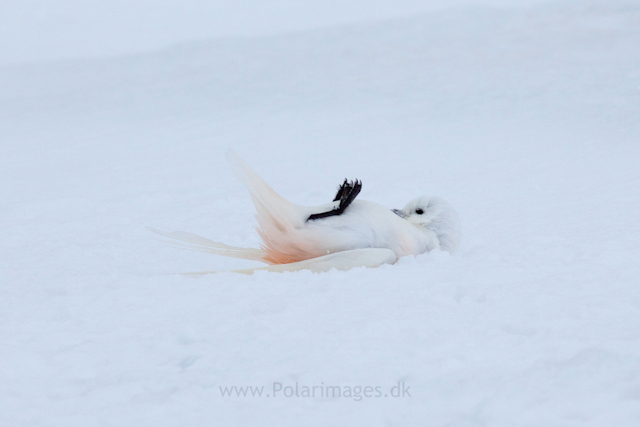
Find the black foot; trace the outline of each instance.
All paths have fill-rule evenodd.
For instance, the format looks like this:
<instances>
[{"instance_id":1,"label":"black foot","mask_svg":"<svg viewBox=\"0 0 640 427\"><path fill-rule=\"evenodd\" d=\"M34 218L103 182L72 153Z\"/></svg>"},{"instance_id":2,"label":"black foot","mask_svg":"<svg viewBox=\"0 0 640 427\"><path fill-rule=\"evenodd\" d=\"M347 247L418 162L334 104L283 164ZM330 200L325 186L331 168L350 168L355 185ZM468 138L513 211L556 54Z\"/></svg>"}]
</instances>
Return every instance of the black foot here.
<instances>
[{"instance_id":1,"label":"black foot","mask_svg":"<svg viewBox=\"0 0 640 427\"><path fill-rule=\"evenodd\" d=\"M362 186L362 182L356 179L355 182L348 182L346 178L344 182L340 187L333 201L340 201L339 206L330 211L311 215L306 221L315 220L332 216L336 216L342 214L345 210L355 199L361 190Z\"/></svg>"}]
</instances>

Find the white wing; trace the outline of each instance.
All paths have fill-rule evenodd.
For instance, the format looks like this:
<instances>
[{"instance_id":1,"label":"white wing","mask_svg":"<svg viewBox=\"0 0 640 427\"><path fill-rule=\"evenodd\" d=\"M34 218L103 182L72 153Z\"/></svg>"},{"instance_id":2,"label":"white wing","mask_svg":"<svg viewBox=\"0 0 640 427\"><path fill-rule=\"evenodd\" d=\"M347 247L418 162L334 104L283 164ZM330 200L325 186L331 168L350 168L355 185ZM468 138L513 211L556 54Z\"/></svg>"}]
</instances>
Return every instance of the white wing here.
<instances>
[{"instance_id":1,"label":"white wing","mask_svg":"<svg viewBox=\"0 0 640 427\"><path fill-rule=\"evenodd\" d=\"M216 242L195 234L184 232L166 232L150 227L146 227L151 231L164 236L185 243L171 242L187 249L219 255L269 263L264 259L265 253L262 249L233 247L222 243Z\"/></svg>"},{"instance_id":2,"label":"white wing","mask_svg":"<svg viewBox=\"0 0 640 427\"><path fill-rule=\"evenodd\" d=\"M226 156L237 178L243 183L248 190L257 211L256 216L259 226L257 230L263 241L262 248L266 254L265 260L272 264L283 264L295 262L317 257L326 253L326 250L319 253L313 240L306 239L298 230L306 228L306 221L311 213L333 209L335 202L319 208L305 207L291 203L277 193L247 164L233 151L229 151Z\"/></svg>"},{"instance_id":3,"label":"white wing","mask_svg":"<svg viewBox=\"0 0 640 427\"><path fill-rule=\"evenodd\" d=\"M339 252L294 263L274 265L266 267L260 267L247 269L229 270L228 271L246 274L252 274L257 271L282 272L291 272L303 270L309 270L316 273L329 271L334 268L341 271L345 271L357 267L374 268L384 264L393 264L396 260L396 255L392 250L381 248L365 248ZM181 274L192 276L198 276L217 273L222 271L202 271L204 272L184 273Z\"/></svg>"}]
</instances>

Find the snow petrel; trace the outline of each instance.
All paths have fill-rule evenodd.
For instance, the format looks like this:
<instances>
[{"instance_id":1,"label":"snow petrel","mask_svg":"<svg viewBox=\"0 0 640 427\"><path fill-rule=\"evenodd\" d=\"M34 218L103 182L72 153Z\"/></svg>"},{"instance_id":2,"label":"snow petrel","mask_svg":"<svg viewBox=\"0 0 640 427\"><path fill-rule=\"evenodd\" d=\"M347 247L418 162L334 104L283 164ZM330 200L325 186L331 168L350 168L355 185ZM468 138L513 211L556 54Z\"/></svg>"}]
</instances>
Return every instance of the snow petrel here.
<instances>
[{"instance_id":1,"label":"snow petrel","mask_svg":"<svg viewBox=\"0 0 640 427\"><path fill-rule=\"evenodd\" d=\"M294 204L280 196L234 152L230 151L227 157L237 178L245 185L256 209L257 230L262 240L261 249L233 247L189 233L181 232L166 233L155 229L150 229L167 237L182 241L187 248L215 254L263 262L270 266L235 271L249 273L258 270L279 271L295 271L305 269L318 272L334 268L344 271L357 266L374 267L387 263L393 263L403 256L420 254L436 249L453 252L457 249L460 239L460 223L456 211L445 201L439 198L423 196L412 200L401 210L392 210L373 202L356 199L362 188L361 181L344 181L332 202L317 206L302 206ZM193 273L204 274L211 272Z\"/></svg>"}]
</instances>

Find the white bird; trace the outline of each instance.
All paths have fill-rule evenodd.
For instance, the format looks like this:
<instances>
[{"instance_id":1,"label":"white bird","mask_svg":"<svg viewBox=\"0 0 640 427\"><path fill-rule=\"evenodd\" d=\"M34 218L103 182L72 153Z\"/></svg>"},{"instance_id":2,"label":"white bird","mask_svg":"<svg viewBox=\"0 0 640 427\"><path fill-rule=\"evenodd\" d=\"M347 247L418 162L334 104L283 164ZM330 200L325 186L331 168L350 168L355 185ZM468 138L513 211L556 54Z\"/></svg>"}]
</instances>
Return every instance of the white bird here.
<instances>
[{"instance_id":1,"label":"white bird","mask_svg":"<svg viewBox=\"0 0 640 427\"><path fill-rule=\"evenodd\" d=\"M418 255L436 249L446 250L452 253L457 249L460 239L460 222L456 211L445 201L436 197L419 197L412 200L401 210L392 210L373 202L355 199L363 185L359 181L351 182L344 181L332 203L310 207L293 204L279 195L232 150L226 155L235 174L248 190L256 209L257 230L262 240L261 249L232 247L189 233L180 232L166 233L155 229L151 230L171 238L189 243L188 248L221 255L263 262L271 266L235 271L249 274L257 270L280 271L295 271L305 269L317 272L332 269L347 270L357 266L374 267L387 263L393 263L406 255ZM211 272L191 273L206 274Z\"/></svg>"}]
</instances>

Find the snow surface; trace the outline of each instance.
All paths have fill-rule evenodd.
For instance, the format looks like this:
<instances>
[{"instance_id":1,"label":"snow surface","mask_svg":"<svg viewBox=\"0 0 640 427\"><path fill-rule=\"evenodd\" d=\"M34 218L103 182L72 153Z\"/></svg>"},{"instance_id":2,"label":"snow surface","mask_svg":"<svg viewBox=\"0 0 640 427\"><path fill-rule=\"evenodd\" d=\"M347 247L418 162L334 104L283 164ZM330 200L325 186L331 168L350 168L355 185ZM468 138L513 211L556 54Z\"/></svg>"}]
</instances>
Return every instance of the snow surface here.
<instances>
[{"instance_id":1,"label":"snow surface","mask_svg":"<svg viewBox=\"0 0 640 427\"><path fill-rule=\"evenodd\" d=\"M567 2L529 8L458 7L374 23L353 24L255 38L219 38L136 55L15 65L0 67L0 312L0 426L165 426L298 425L337 426L635 426L640 424L640 44L640 1ZM440 195L457 208L463 222L463 243L459 254L431 253L379 268L313 274L306 272L244 276L227 272L194 279L170 273L248 267L255 263L178 250L144 229L185 230L233 245L257 246L251 200L226 163L223 155L231 146L281 194L297 204L326 203L345 176L364 181L361 197L398 209L418 194ZM222 397L220 386L296 386L381 387L385 392L401 381L410 387L411 398Z\"/></svg>"},{"instance_id":2,"label":"snow surface","mask_svg":"<svg viewBox=\"0 0 640 427\"><path fill-rule=\"evenodd\" d=\"M163 48L173 44L213 37L253 36L304 30L330 25L345 24L398 17L464 5L504 6L513 5L525 6L547 2L548 0L418 0L237 0L230 1L175 0L3 0L0 4L0 65L31 61L143 52L147 50Z\"/></svg>"}]
</instances>

